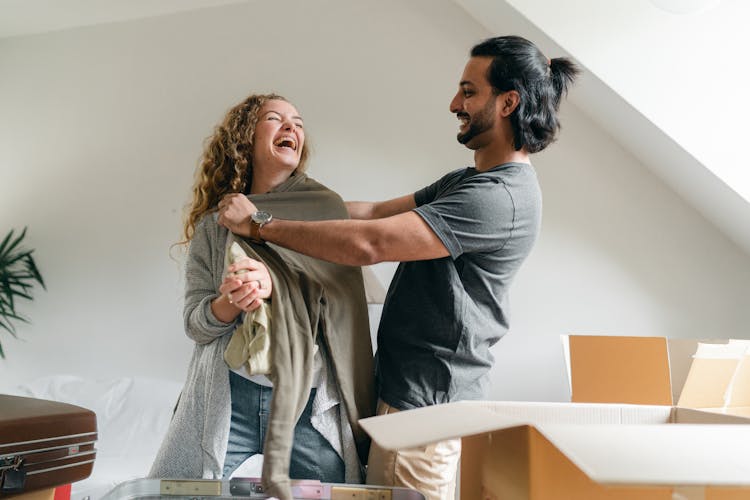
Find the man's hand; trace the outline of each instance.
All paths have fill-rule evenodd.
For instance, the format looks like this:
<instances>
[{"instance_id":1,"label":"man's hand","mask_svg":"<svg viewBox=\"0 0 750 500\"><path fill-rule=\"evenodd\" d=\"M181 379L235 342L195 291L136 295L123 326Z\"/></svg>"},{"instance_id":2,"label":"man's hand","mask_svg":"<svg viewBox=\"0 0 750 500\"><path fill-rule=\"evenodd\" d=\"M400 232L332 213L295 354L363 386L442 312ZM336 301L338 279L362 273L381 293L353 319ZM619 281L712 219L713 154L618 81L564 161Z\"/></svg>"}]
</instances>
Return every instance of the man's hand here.
<instances>
[{"instance_id":1,"label":"man's hand","mask_svg":"<svg viewBox=\"0 0 750 500\"><path fill-rule=\"evenodd\" d=\"M233 233L245 237L250 237L250 216L257 211L257 207L244 195L240 193L232 193L224 196L218 204L218 224L225 227Z\"/></svg>"}]
</instances>

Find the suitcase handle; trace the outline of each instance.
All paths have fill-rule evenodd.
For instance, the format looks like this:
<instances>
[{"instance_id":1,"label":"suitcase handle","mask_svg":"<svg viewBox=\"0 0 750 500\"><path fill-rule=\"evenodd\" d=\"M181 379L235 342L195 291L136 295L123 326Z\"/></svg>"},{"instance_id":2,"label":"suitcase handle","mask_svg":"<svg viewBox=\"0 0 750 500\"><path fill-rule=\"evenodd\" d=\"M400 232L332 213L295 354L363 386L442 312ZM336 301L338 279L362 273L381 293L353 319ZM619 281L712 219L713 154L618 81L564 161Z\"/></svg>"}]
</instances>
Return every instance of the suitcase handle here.
<instances>
[{"instance_id":1,"label":"suitcase handle","mask_svg":"<svg viewBox=\"0 0 750 500\"><path fill-rule=\"evenodd\" d=\"M325 495L330 493L330 486L324 486L319 480L292 480L291 485L292 493L296 499L305 500L321 500L327 498ZM229 480L230 492L232 496L248 496L254 494L261 494L265 491L262 486L260 478L233 478Z\"/></svg>"}]
</instances>

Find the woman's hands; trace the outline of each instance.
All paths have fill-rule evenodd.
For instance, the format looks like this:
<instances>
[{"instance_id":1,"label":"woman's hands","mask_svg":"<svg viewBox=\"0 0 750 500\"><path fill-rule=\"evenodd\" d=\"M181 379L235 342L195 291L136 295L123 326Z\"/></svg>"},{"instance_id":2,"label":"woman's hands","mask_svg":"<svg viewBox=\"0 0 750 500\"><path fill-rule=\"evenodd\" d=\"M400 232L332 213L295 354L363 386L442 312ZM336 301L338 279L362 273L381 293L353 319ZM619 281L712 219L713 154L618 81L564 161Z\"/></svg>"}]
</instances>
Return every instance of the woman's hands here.
<instances>
[{"instance_id":1,"label":"woman's hands","mask_svg":"<svg viewBox=\"0 0 750 500\"><path fill-rule=\"evenodd\" d=\"M227 268L227 274L219 288L220 295L212 301L211 308L216 318L225 323L231 323L242 312L249 312L258 309L264 300L271 297L273 282L265 264L260 261L246 257L238 261Z\"/></svg>"},{"instance_id":2,"label":"woman's hands","mask_svg":"<svg viewBox=\"0 0 750 500\"><path fill-rule=\"evenodd\" d=\"M263 262L249 258L244 258L231 265L227 269L227 274L219 288L219 292L226 297L227 301L237 308L246 312L259 308L263 300L271 296L273 283L268 270Z\"/></svg>"},{"instance_id":3,"label":"woman's hands","mask_svg":"<svg viewBox=\"0 0 750 500\"><path fill-rule=\"evenodd\" d=\"M261 261L245 257L227 268L227 274L219 288L220 296L212 301L212 309L216 318L226 323L233 321L242 311L249 312L258 309L261 305L263 300L270 298L273 284L267 268ZM244 195L240 193L232 193L224 196L218 204L218 223L236 235L250 237L250 216L258 210L253 203Z\"/></svg>"}]
</instances>

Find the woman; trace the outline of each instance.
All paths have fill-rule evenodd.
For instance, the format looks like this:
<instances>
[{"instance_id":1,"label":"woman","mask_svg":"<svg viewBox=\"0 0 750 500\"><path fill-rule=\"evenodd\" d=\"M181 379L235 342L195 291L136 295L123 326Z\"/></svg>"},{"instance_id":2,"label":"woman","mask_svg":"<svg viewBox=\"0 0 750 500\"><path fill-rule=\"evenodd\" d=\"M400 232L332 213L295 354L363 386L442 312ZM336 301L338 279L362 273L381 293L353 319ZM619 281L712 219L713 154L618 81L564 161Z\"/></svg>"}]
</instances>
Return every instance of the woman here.
<instances>
[{"instance_id":1,"label":"woman","mask_svg":"<svg viewBox=\"0 0 750 500\"><path fill-rule=\"evenodd\" d=\"M283 498L288 496L288 479L318 479L325 482L360 482L369 442L356 421L374 413L372 353L360 269L321 262L284 249L241 240L219 224L220 213L228 209L221 201L232 194L243 193L258 206L284 217L319 219L346 217L346 210L339 196L303 174L308 153L303 122L295 107L279 95L252 95L231 109L208 142L201 162L184 231L189 248L186 266L185 332L195 343L187 380L169 430L150 472L150 477L227 478L247 457L264 452L263 477L267 492ZM223 357L235 329L245 315L257 310L270 302L271 373L268 377L230 368ZM236 241L249 256L229 265L225 264L226 247Z\"/></svg>"}]
</instances>

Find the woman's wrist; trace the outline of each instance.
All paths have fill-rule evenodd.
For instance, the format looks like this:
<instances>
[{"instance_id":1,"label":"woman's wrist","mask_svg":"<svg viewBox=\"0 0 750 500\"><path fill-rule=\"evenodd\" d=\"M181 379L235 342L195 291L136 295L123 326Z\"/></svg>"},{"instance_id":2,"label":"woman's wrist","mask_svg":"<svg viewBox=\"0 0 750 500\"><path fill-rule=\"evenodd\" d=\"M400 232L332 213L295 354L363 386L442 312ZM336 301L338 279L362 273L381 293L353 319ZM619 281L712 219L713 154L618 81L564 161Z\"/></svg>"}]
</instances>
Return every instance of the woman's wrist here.
<instances>
[{"instance_id":1,"label":"woman's wrist","mask_svg":"<svg viewBox=\"0 0 750 500\"><path fill-rule=\"evenodd\" d=\"M228 295L222 293L211 302L211 309L217 319L225 323L231 323L240 314L241 310L237 305L232 302Z\"/></svg>"}]
</instances>

